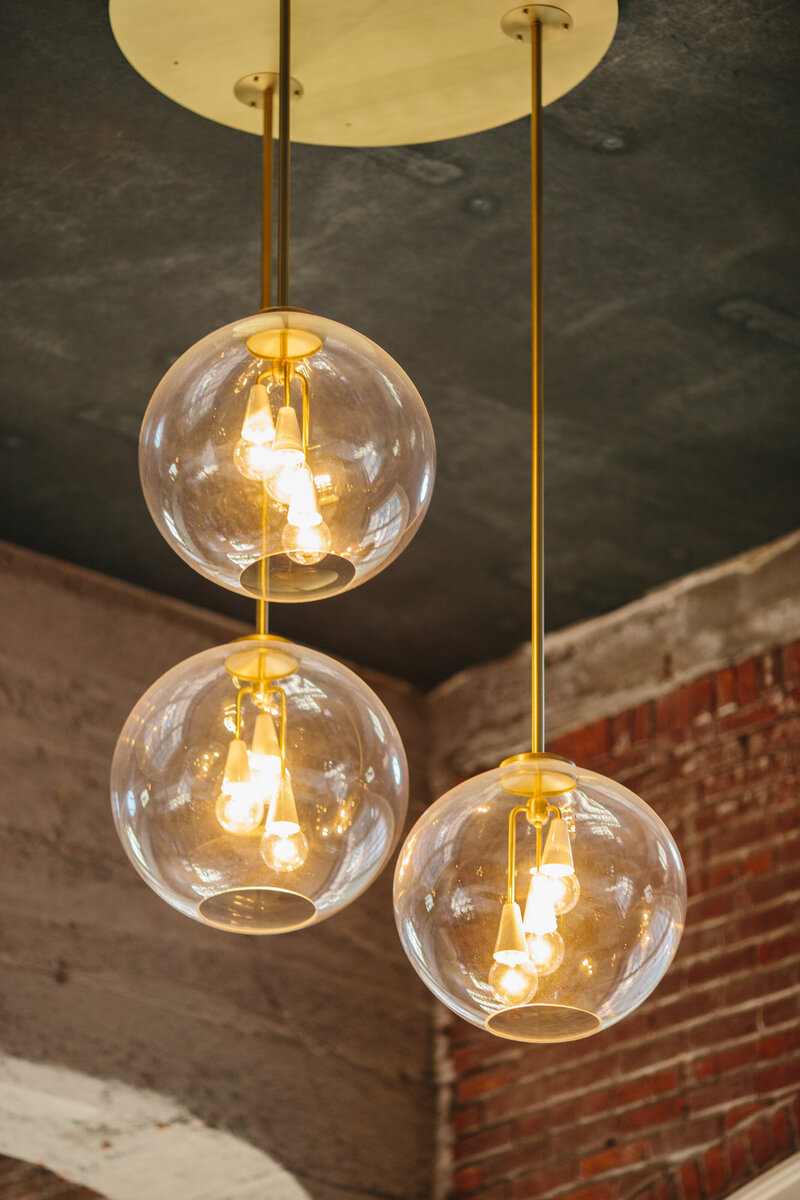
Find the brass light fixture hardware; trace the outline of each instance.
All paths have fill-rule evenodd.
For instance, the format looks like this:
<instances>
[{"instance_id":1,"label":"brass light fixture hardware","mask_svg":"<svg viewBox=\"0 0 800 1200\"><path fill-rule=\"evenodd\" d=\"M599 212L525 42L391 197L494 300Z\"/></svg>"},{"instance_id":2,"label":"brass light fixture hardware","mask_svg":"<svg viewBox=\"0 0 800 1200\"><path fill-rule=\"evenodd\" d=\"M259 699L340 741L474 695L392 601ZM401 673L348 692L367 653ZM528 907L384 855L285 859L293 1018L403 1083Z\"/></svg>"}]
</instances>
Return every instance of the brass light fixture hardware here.
<instances>
[{"instance_id":1,"label":"brass light fixture hardware","mask_svg":"<svg viewBox=\"0 0 800 1200\"><path fill-rule=\"evenodd\" d=\"M174 908L218 929L257 934L281 933L324 919L354 900L382 869L400 834L407 805L407 764L397 729L380 700L352 672L321 654L268 634L268 601L318 599L344 590L384 568L412 538L429 504L435 460L430 420L412 383L383 350L348 328L289 306L290 102L304 91L290 75L291 2L280 0L279 71L239 75L233 91L244 107L262 110L262 311L210 334L177 361L157 389L143 421L139 458L144 492L156 523L175 550L208 578L256 599L256 633L240 642L213 648L172 669L149 689L127 719L112 764L112 808L122 843L143 879ZM274 101L278 102L277 307L271 308Z\"/></svg>"},{"instance_id":2,"label":"brass light fixture hardware","mask_svg":"<svg viewBox=\"0 0 800 1200\"><path fill-rule=\"evenodd\" d=\"M499 24L511 40L530 44L531 114L531 749L451 789L418 820L401 851L395 876L395 911L400 938L413 967L442 1002L461 1017L501 1037L528 1042L556 1042L582 1039L623 1018L649 994L669 967L682 933L686 904L685 872L675 842L655 813L623 786L545 751L542 365L542 142L543 48L566 47L579 26L562 8L536 4L511 10ZM524 911L518 901L526 875Z\"/></svg>"}]
</instances>

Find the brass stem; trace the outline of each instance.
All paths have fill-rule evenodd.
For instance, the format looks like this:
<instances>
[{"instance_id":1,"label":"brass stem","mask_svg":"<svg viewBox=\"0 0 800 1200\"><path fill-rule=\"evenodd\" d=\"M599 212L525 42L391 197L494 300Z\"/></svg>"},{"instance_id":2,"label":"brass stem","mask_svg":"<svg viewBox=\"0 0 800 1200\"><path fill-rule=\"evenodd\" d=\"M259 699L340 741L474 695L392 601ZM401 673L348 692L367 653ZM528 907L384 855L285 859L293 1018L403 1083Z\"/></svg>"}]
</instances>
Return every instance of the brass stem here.
<instances>
[{"instance_id":1,"label":"brass stem","mask_svg":"<svg viewBox=\"0 0 800 1200\"><path fill-rule=\"evenodd\" d=\"M273 134L273 87L270 85L265 88L263 99L262 168L262 251L261 274L261 308L266 309L271 306L273 249L272 242L273 200L273 163L274 157Z\"/></svg>"},{"instance_id":2,"label":"brass stem","mask_svg":"<svg viewBox=\"0 0 800 1200\"><path fill-rule=\"evenodd\" d=\"M517 806L510 811L509 818L507 884L507 900L509 904L515 902L515 854L516 832L516 818L520 812L526 812L526 806Z\"/></svg>"},{"instance_id":3,"label":"brass stem","mask_svg":"<svg viewBox=\"0 0 800 1200\"><path fill-rule=\"evenodd\" d=\"M531 197L532 362L531 565L531 679L532 701L532 753L544 752L544 562L542 420L543 368L542 351L542 236L541 40L542 24L537 20L532 27Z\"/></svg>"},{"instance_id":4,"label":"brass stem","mask_svg":"<svg viewBox=\"0 0 800 1200\"><path fill-rule=\"evenodd\" d=\"M297 373L300 379L301 384L302 402L302 441L304 454L307 462L308 457L309 439L309 404L308 385L305 377L299 370Z\"/></svg>"},{"instance_id":5,"label":"brass stem","mask_svg":"<svg viewBox=\"0 0 800 1200\"><path fill-rule=\"evenodd\" d=\"M235 736L237 740L241 738L242 704L242 699L245 694L252 693L253 689L250 685L239 689L236 696L236 709Z\"/></svg>"},{"instance_id":6,"label":"brass stem","mask_svg":"<svg viewBox=\"0 0 800 1200\"><path fill-rule=\"evenodd\" d=\"M291 83L290 68L290 34L291 0L281 0L280 7L279 95L279 164L278 187L278 262L277 301L278 307L287 307L289 303L289 211L290 189L290 102Z\"/></svg>"}]
</instances>

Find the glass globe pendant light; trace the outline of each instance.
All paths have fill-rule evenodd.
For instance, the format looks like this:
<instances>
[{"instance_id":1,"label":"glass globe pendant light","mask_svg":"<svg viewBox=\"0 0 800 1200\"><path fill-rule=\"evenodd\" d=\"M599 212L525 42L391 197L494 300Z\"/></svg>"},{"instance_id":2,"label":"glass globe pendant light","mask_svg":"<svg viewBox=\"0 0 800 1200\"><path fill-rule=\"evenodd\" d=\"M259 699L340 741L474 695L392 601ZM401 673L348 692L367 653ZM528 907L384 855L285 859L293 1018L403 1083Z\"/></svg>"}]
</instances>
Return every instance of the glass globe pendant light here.
<instances>
[{"instance_id":1,"label":"glass globe pendant light","mask_svg":"<svg viewBox=\"0 0 800 1200\"><path fill-rule=\"evenodd\" d=\"M262 633L204 651L171 669L144 694L129 716L116 746L111 775L112 812L120 839L136 870L159 896L188 916L223 930L255 934L279 933L316 923L346 906L368 886L387 862L404 823L408 792L406 759L398 731L381 701L356 675L326 655Z\"/></svg>"},{"instance_id":2,"label":"glass globe pendant light","mask_svg":"<svg viewBox=\"0 0 800 1200\"><path fill-rule=\"evenodd\" d=\"M505 14L502 29L515 40L532 42L531 158L532 166L532 749L456 786L432 805L413 828L398 859L394 887L396 920L402 944L414 968L437 997L458 1016L501 1037L526 1042L559 1042L584 1038L622 1019L647 997L668 969L681 937L686 909L686 877L676 844L662 821L642 800L620 784L544 751L541 240L541 93L543 36L554 39L570 33L571 19L563 10L544 5L529 5Z\"/></svg>"},{"instance_id":3,"label":"glass globe pendant light","mask_svg":"<svg viewBox=\"0 0 800 1200\"><path fill-rule=\"evenodd\" d=\"M270 935L306 927L335 913L356 898L382 870L401 832L408 805L407 763L398 731L380 699L349 670L322 654L268 634L268 600L316 599L343 590L385 566L411 537L428 504L433 474L433 443L429 420L415 389L388 356L352 330L288 307L289 89L290 0L280 0L280 190L278 266L279 305L208 336L179 360L156 391L143 422L140 459L145 493L158 525L178 552L210 578L257 598L257 633L205 651L167 671L135 705L118 740L111 771L112 814L124 848L140 875L159 896L191 918L222 930ZM258 92L264 106L264 216L262 295L267 306L271 287L272 76Z\"/></svg>"},{"instance_id":4,"label":"glass globe pendant light","mask_svg":"<svg viewBox=\"0 0 800 1200\"><path fill-rule=\"evenodd\" d=\"M301 97L303 88L290 77L290 3L281 0L280 73L248 76L236 86L242 102L264 110L262 311L211 332L183 354L158 384L145 414L140 437L140 473L145 499L157 527L178 555L204 576L230 590L259 598L266 562L272 598L298 603L338 594L374 576L399 555L417 531L430 502L435 470L435 449L430 419L415 386L396 362L369 339L344 325L289 306L289 165L291 96ZM272 99L276 79L279 87L278 307L271 307Z\"/></svg>"}]
</instances>

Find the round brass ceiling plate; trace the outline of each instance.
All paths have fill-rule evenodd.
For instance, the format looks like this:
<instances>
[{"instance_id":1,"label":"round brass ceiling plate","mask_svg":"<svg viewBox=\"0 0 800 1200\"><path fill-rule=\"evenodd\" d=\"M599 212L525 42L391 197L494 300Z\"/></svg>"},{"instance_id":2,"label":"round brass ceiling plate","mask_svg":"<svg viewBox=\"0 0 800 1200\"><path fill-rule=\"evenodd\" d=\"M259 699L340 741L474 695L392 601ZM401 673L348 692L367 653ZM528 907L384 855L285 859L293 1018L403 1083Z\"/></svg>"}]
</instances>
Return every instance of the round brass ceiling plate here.
<instances>
[{"instance_id":1,"label":"round brass ceiling plate","mask_svg":"<svg viewBox=\"0 0 800 1200\"><path fill-rule=\"evenodd\" d=\"M347 0L294 0L292 7L292 76L299 81L304 93L292 106L292 137L299 142L346 146L404 145L462 136L504 124L531 112L529 50L503 33L500 22L510 8L507 0ZM152 86L186 108L225 125L261 134L261 111L238 100L233 89L244 76L277 70L279 0L110 0L112 33L128 61ZM546 43L543 52L543 103L549 104L579 84L605 56L617 25L617 0L562 0L573 25L566 34Z\"/></svg>"}]
</instances>

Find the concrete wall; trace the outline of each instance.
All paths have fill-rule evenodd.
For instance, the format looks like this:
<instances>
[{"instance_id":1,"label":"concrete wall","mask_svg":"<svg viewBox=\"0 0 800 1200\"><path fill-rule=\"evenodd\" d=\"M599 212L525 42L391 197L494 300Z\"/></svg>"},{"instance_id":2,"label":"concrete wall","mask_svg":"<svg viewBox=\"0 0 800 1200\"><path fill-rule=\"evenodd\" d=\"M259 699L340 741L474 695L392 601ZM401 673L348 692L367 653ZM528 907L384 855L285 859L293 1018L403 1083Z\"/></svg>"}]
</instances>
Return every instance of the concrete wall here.
<instances>
[{"instance_id":1,"label":"concrete wall","mask_svg":"<svg viewBox=\"0 0 800 1200\"><path fill-rule=\"evenodd\" d=\"M419 1200L429 1194L433 1112L430 1043L431 999L409 970L394 932L390 872L348 910L308 932L258 939L221 933L186 919L161 902L134 873L116 837L109 809L107 770L124 717L147 686L177 661L244 631L230 622L6 545L0 550L0 731L2 972L2 1050L20 1059L62 1066L172 1097L209 1125L238 1135L286 1168L315 1200ZM419 696L407 685L363 672L395 717L409 753L417 808L423 777Z\"/></svg>"}]
</instances>

